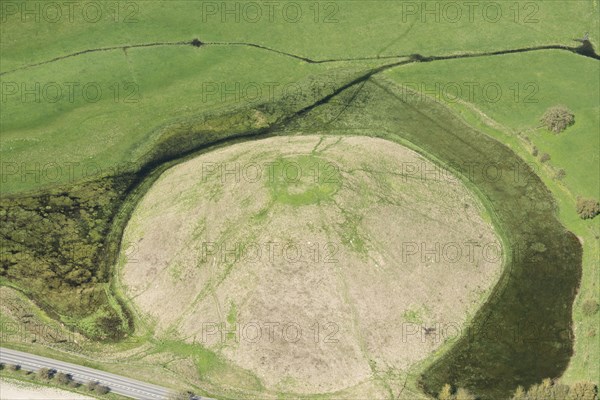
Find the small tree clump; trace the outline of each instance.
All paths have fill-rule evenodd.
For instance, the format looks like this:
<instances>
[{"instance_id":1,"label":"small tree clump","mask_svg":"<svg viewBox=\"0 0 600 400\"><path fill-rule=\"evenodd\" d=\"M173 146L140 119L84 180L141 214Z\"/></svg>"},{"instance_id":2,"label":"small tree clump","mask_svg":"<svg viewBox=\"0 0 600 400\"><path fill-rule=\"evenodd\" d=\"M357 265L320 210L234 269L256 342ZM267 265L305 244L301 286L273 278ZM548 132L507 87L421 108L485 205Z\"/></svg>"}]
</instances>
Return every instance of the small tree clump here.
<instances>
[{"instance_id":1,"label":"small tree clump","mask_svg":"<svg viewBox=\"0 0 600 400\"><path fill-rule=\"evenodd\" d=\"M110 390L108 387L103 385L97 384L94 390L96 394L103 395L107 394Z\"/></svg>"},{"instance_id":2,"label":"small tree clump","mask_svg":"<svg viewBox=\"0 0 600 400\"><path fill-rule=\"evenodd\" d=\"M192 399L194 395L191 392L187 391L180 391L176 393L173 393L169 398L169 400L188 400Z\"/></svg>"},{"instance_id":3,"label":"small tree clump","mask_svg":"<svg viewBox=\"0 0 600 400\"><path fill-rule=\"evenodd\" d=\"M569 126L574 125L574 115L567 107L563 106L555 106L549 108L540 119L541 122L548 130L557 134L565 130Z\"/></svg>"},{"instance_id":4,"label":"small tree clump","mask_svg":"<svg viewBox=\"0 0 600 400\"><path fill-rule=\"evenodd\" d=\"M591 382L579 382L572 385L567 400L598 400L598 389L597 385Z\"/></svg>"},{"instance_id":5,"label":"small tree clump","mask_svg":"<svg viewBox=\"0 0 600 400\"><path fill-rule=\"evenodd\" d=\"M451 386L449 384L445 384L444 386L438 395L438 400L452 400L453 395Z\"/></svg>"},{"instance_id":6,"label":"small tree clump","mask_svg":"<svg viewBox=\"0 0 600 400\"><path fill-rule=\"evenodd\" d=\"M583 314L586 316L591 316L595 315L598 311L599 309L599 305L597 301L592 299L587 299L589 300L584 301L582 309L583 309Z\"/></svg>"},{"instance_id":7,"label":"small tree clump","mask_svg":"<svg viewBox=\"0 0 600 400\"><path fill-rule=\"evenodd\" d=\"M463 388L459 388L456 392L454 399L457 400L475 400L475 396L473 395L467 390Z\"/></svg>"},{"instance_id":8,"label":"small tree clump","mask_svg":"<svg viewBox=\"0 0 600 400\"><path fill-rule=\"evenodd\" d=\"M576 206L577 212L581 219L593 219L596 215L600 214L600 202L596 200L592 199L587 199L578 197Z\"/></svg>"},{"instance_id":9,"label":"small tree clump","mask_svg":"<svg viewBox=\"0 0 600 400\"><path fill-rule=\"evenodd\" d=\"M544 163L550 160L551 158L551 156L547 153L543 153L540 157L540 162Z\"/></svg>"},{"instance_id":10,"label":"small tree clump","mask_svg":"<svg viewBox=\"0 0 600 400\"><path fill-rule=\"evenodd\" d=\"M51 369L47 368L42 368L37 371L37 377L41 379L46 380L52 379L53 375L53 371Z\"/></svg>"},{"instance_id":11,"label":"small tree clump","mask_svg":"<svg viewBox=\"0 0 600 400\"><path fill-rule=\"evenodd\" d=\"M21 368L21 366L17 364L8 364L7 366L7 370L12 371L19 371Z\"/></svg>"},{"instance_id":12,"label":"small tree clump","mask_svg":"<svg viewBox=\"0 0 600 400\"><path fill-rule=\"evenodd\" d=\"M80 383L72 379L71 380L68 385L69 387L74 388L78 388L82 385Z\"/></svg>"},{"instance_id":13,"label":"small tree clump","mask_svg":"<svg viewBox=\"0 0 600 400\"><path fill-rule=\"evenodd\" d=\"M597 333L596 329L592 328L591 328L587 331L586 336L587 337L592 338L596 336L597 334Z\"/></svg>"},{"instance_id":14,"label":"small tree clump","mask_svg":"<svg viewBox=\"0 0 600 400\"><path fill-rule=\"evenodd\" d=\"M62 385L68 385L71 383L72 379L72 378L70 375L60 372L56 374L55 378L58 383Z\"/></svg>"},{"instance_id":15,"label":"small tree clump","mask_svg":"<svg viewBox=\"0 0 600 400\"><path fill-rule=\"evenodd\" d=\"M571 400L597 400L598 389L596 385L590 382L581 382L570 385L562 384L550 379L546 379L541 383L530 387L526 390L520 386L516 390L511 400L548 400L552 399Z\"/></svg>"},{"instance_id":16,"label":"small tree clump","mask_svg":"<svg viewBox=\"0 0 600 400\"><path fill-rule=\"evenodd\" d=\"M471 394L468 390L463 388L458 388L455 392L450 384L446 384L442 389L438 395L438 400L476 400L475 396Z\"/></svg>"}]
</instances>

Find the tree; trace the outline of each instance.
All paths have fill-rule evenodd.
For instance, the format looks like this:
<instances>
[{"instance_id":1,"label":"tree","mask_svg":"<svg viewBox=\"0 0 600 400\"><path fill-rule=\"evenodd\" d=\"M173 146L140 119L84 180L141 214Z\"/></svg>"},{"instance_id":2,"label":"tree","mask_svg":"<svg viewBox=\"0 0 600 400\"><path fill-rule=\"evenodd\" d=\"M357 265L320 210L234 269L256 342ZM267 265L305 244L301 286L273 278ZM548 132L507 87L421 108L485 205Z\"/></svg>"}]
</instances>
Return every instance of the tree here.
<instances>
[{"instance_id":1,"label":"tree","mask_svg":"<svg viewBox=\"0 0 600 400\"><path fill-rule=\"evenodd\" d=\"M78 388L82 385L80 383L76 381L71 379L71 380L68 385L69 387L74 388Z\"/></svg>"},{"instance_id":2,"label":"tree","mask_svg":"<svg viewBox=\"0 0 600 400\"><path fill-rule=\"evenodd\" d=\"M576 383L570 386L565 384L558 383L557 381L547 378L542 383L531 386L526 392L520 385L516 390L511 400L592 400L598 400L598 389L596 385L590 382L582 382Z\"/></svg>"},{"instance_id":3,"label":"tree","mask_svg":"<svg viewBox=\"0 0 600 400\"><path fill-rule=\"evenodd\" d=\"M55 377L56 380L59 384L64 385L68 385L71 383L72 379L73 378L69 375L61 372L58 372Z\"/></svg>"},{"instance_id":4,"label":"tree","mask_svg":"<svg viewBox=\"0 0 600 400\"><path fill-rule=\"evenodd\" d=\"M567 107L563 106L555 106L549 108L540 119L541 123L550 131L555 133L559 133L565 130L569 126L573 125L575 121L574 115Z\"/></svg>"},{"instance_id":5,"label":"tree","mask_svg":"<svg viewBox=\"0 0 600 400\"><path fill-rule=\"evenodd\" d=\"M21 366L17 364L8 364L7 367L8 370L13 372L18 371L21 369Z\"/></svg>"},{"instance_id":6,"label":"tree","mask_svg":"<svg viewBox=\"0 0 600 400\"><path fill-rule=\"evenodd\" d=\"M47 368L42 368L37 371L37 377L41 379L46 380L52 379L53 375L53 371L51 369Z\"/></svg>"},{"instance_id":7,"label":"tree","mask_svg":"<svg viewBox=\"0 0 600 400\"><path fill-rule=\"evenodd\" d=\"M471 395L468 390L463 388L459 388L456 393L454 399L457 400L475 400L475 396Z\"/></svg>"},{"instance_id":8,"label":"tree","mask_svg":"<svg viewBox=\"0 0 600 400\"><path fill-rule=\"evenodd\" d=\"M518 386L516 390L512 399L513 400L525 400L527 399L527 395L525 390L523 386Z\"/></svg>"},{"instance_id":9,"label":"tree","mask_svg":"<svg viewBox=\"0 0 600 400\"><path fill-rule=\"evenodd\" d=\"M599 305L597 301L592 299L589 299L585 300L582 307L584 316L591 316L595 315L598 311L599 309Z\"/></svg>"},{"instance_id":10,"label":"tree","mask_svg":"<svg viewBox=\"0 0 600 400\"><path fill-rule=\"evenodd\" d=\"M95 393L99 394L100 395L104 395L108 393L110 390L108 386L97 384L94 389Z\"/></svg>"},{"instance_id":11,"label":"tree","mask_svg":"<svg viewBox=\"0 0 600 400\"><path fill-rule=\"evenodd\" d=\"M598 387L594 384L590 382L578 382L573 385L570 390L568 395L567 400L598 400Z\"/></svg>"},{"instance_id":12,"label":"tree","mask_svg":"<svg viewBox=\"0 0 600 400\"><path fill-rule=\"evenodd\" d=\"M593 199L589 199L578 197L576 206L577 212L581 219L593 219L596 215L600 214L600 202Z\"/></svg>"},{"instance_id":13,"label":"tree","mask_svg":"<svg viewBox=\"0 0 600 400\"><path fill-rule=\"evenodd\" d=\"M540 157L540 162L544 163L550 160L551 158L551 156L547 153L543 153Z\"/></svg>"},{"instance_id":14,"label":"tree","mask_svg":"<svg viewBox=\"0 0 600 400\"><path fill-rule=\"evenodd\" d=\"M445 384L442 389L438 395L438 400L453 400L452 388L450 384Z\"/></svg>"},{"instance_id":15,"label":"tree","mask_svg":"<svg viewBox=\"0 0 600 400\"><path fill-rule=\"evenodd\" d=\"M188 391L180 391L176 393L173 393L169 398L169 400L188 400L193 399L194 396L193 393L192 393Z\"/></svg>"}]
</instances>

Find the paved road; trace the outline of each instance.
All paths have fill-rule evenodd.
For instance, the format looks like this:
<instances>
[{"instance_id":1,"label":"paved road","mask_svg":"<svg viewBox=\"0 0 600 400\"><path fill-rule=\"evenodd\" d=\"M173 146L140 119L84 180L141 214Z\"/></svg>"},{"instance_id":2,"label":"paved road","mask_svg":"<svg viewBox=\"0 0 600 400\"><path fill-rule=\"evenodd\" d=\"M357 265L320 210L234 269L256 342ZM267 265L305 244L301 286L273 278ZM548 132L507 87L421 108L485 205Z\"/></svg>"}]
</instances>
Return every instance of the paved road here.
<instances>
[{"instance_id":1,"label":"paved road","mask_svg":"<svg viewBox=\"0 0 600 400\"><path fill-rule=\"evenodd\" d=\"M86 383L89 381L96 381L110 388L114 393L136 399L145 400L166 400L173 391L169 389L155 385L102 371L74 364L0 347L0 362L6 364L18 364L24 369L34 371L44 367L48 368L71 375L73 379L79 382ZM202 397L195 397L199 400L215 400Z\"/></svg>"}]
</instances>

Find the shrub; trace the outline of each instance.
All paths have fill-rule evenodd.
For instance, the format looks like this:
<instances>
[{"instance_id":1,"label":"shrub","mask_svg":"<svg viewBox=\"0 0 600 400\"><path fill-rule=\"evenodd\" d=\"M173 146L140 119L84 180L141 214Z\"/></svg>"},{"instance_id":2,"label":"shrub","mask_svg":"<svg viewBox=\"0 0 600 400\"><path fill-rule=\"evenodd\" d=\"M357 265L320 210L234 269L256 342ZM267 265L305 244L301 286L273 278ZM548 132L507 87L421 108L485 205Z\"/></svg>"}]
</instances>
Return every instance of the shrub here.
<instances>
[{"instance_id":1,"label":"shrub","mask_svg":"<svg viewBox=\"0 0 600 400\"><path fill-rule=\"evenodd\" d=\"M528 390L524 390L523 387L518 387L511 400L553 400L557 399L564 400L598 400L597 394L598 392L596 385L590 382L580 382L570 386L565 384L561 384L550 379L546 379L540 384L531 386Z\"/></svg>"},{"instance_id":2,"label":"shrub","mask_svg":"<svg viewBox=\"0 0 600 400\"><path fill-rule=\"evenodd\" d=\"M587 299L589 300L584 301L582 308L583 310L583 314L586 316L591 316L595 315L598 311L599 309L599 305L597 301L592 299Z\"/></svg>"},{"instance_id":3,"label":"shrub","mask_svg":"<svg viewBox=\"0 0 600 400\"><path fill-rule=\"evenodd\" d=\"M21 368L21 366L17 364L8 364L7 366L7 370L12 371L19 371Z\"/></svg>"},{"instance_id":4,"label":"shrub","mask_svg":"<svg viewBox=\"0 0 600 400\"><path fill-rule=\"evenodd\" d=\"M97 384L94 390L96 394L103 395L107 394L110 390L108 387L103 385Z\"/></svg>"},{"instance_id":5,"label":"shrub","mask_svg":"<svg viewBox=\"0 0 600 400\"><path fill-rule=\"evenodd\" d=\"M446 383L438 395L438 400L475 400L475 395L470 394L468 390L463 388L458 388L454 393L452 386Z\"/></svg>"},{"instance_id":6,"label":"shrub","mask_svg":"<svg viewBox=\"0 0 600 400\"><path fill-rule=\"evenodd\" d=\"M47 380L52 379L53 375L53 371L51 369L47 368L42 368L37 371L37 377L41 379Z\"/></svg>"},{"instance_id":7,"label":"shrub","mask_svg":"<svg viewBox=\"0 0 600 400\"><path fill-rule=\"evenodd\" d=\"M565 170L561 168L562 169L557 170L556 175L555 173L555 178L556 180L560 180L564 179L566 175L566 171Z\"/></svg>"},{"instance_id":8,"label":"shrub","mask_svg":"<svg viewBox=\"0 0 600 400\"><path fill-rule=\"evenodd\" d=\"M598 400L598 386L590 382L578 382L572 386L568 396L566 400Z\"/></svg>"},{"instance_id":9,"label":"shrub","mask_svg":"<svg viewBox=\"0 0 600 400\"><path fill-rule=\"evenodd\" d=\"M525 400L527 399L527 395L525 389L522 387L524 386L518 386L513 396L512 400Z\"/></svg>"},{"instance_id":10,"label":"shrub","mask_svg":"<svg viewBox=\"0 0 600 400\"><path fill-rule=\"evenodd\" d=\"M576 206L577 212L582 219L593 219L596 215L600 214L600 202L596 200L592 199L587 199L578 197Z\"/></svg>"},{"instance_id":11,"label":"shrub","mask_svg":"<svg viewBox=\"0 0 600 400\"><path fill-rule=\"evenodd\" d=\"M193 393L192 393L188 391L181 391L171 395L169 398L169 400L189 400L193 398L194 397Z\"/></svg>"},{"instance_id":12,"label":"shrub","mask_svg":"<svg viewBox=\"0 0 600 400\"><path fill-rule=\"evenodd\" d=\"M586 336L587 337L592 338L596 336L597 334L596 329L592 328L591 328L587 331Z\"/></svg>"},{"instance_id":13,"label":"shrub","mask_svg":"<svg viewBox=\"0 0 600 400\"><path fill-rule=\"evenodd\" d=\"M533 156L536 157L537 157L539 152L537 147L535 146L533 146L532 151L531 150Z\"/></svg>"},{"instance_id":14,"label":"shrub","mask_svg":"<svg viewBox=\"0 0 600 400\"><path fill-rule=\"evenodd\" d=\"M456 393L454 398L456 399L454 400L475 400L475 396L474 396L468 392L469 391L463 388L459 388Z\"/></svg>"},{"instance_id":15,"label":"shrub","mask_svg":"<svg viewBox=\"0 0 600 400\"><path fill-rule=\"evenodd\" d=\"M574 115L569 109L564 106L555 106L549 108L540 119L541 123L550 131L555 133L559 133L565 130L569 126L574 125Z\"/></svg>"},{"instance_id":16,"label":"shrub","mask_svg":"<svg viewBox=\"0 0 600 400\"><path fill-rule=\"evenodd\" d=\"M87 390L92 391L94 391L99 384L98 382L94 381L88 381L86 385Z\"/></svg>"},{"instance_id":17,"label":"shrub","mask_svg":"<svg viewBox=\"0 0 600 400\"><path fill-rule=\"evenodd\" d=\"M57 373L55 378L58 383L62 385L68 385L71 383L72 379L72 378L70 375L60 372L58 373Z\"/></svg>"},{"instance_id":18,"label":"shrub","mask_svg":"<svg viewBox=\"0 0 600 400\"><path fill-rule=\"evenodd\" d=\"M543 153L540 157L540 162L544 163L550 160L551 158L551 156L547 153Z\"/></svg>"},{"instance_id":19,"label":"shrub","mask_svg":"<svg viewBox=\"0 0 600 400\"><path fill-rule=\"evenodd\" d=\"M74 380L71 380L68 385L69 387L74 388L78 388L82 385L80 383Z\"/></svg>"}]
</instances>

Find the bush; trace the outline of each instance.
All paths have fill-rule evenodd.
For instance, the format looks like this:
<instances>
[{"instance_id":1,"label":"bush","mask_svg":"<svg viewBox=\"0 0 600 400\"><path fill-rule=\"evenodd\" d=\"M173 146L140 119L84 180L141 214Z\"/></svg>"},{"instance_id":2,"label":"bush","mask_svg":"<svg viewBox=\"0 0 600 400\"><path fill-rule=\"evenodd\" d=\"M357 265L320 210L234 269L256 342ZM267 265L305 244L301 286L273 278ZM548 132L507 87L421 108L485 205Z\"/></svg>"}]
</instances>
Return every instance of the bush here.
<instances>
[{"instance_id":1,"label":"bush","mask_svg":"<svg viewBox=\"0 0 600 400\"><path fill-rule=\"evenodd\" d=\"M7 366L7 370L12 371L19 371L21 368L21 366L17 364L8 364Z\"/></svg>"},{"instance_id":2,"label":"bush","mask_svg":"<svg viewBox=\"0 0 600 400\"><path fill-rule=\"evenodd\" d=\"M169 400L189 400L194 398L194 394L188 391L181 391L171 395L169 398Z\"/></svg>"},{"instance_id":3,"label":"bush","mask_svg":"<svg viewBox=\"0 0 600 400\"><path fill-rule=\"evenodd\" d=\"M569 109L564 106L555 106L548 109L540 119L541 123L550 131L555 133L559 133L565 130L569 126L574 125L574 115Z\"/></svg>"},{"instance_id":4,"label":"bush","mask_svg":"<svg viewBox=\"0 0 600 400\"><path fill-rule=\"evenodd\" d=\"M82 385L81 384L74 380L71 380L68 385L69 387L74 388L78 388Z\"/></svg>"},{"instance_id":5,"label":"bush","mask_svg":"<svg viewBox=\"0 0 600 400\"><path fill-rule=\"evenodd\" d=\"M543 153L540 157L540 162L544 163L550 160L551 158L551 156L547 153Z\"/></svg>"},{"instance_id":6,"label":"bush","mask_svg":"<svg viewBox=\"0 0 600 400\"><path fill-rule=\"evenodd\" d=\"M576 206L577 212L582 219L593 219L596 215L600 214L600 202L596 200L592 199L587 199L578 197Z\"/></svg>"},{"instance_id":7,"label":"bush","mask_svg":"<svg viewBox=\"0 0 600 400\"><path fill-rule=\"evenodd\" d=\"M578 382L573 385L570 390L568 400L594 400L598 399L598 386L590 382Z\"/></svg>"},{"instance_id":8,"label":"bush","mask_svg":"<svg viewBox=\"0 0 600 400\"><path fill-rule=\"evenodd\" d=\"M454 398L456 399L454 400L475 400L475 396L474 396L468 392L469 391L463 388L459 388L456 393Z\"/></svg>"},{"instance_id":9,"label":"bush","mask_svg":"<svg viewBox=\"0 0 600 400\"><path fill-rule=\"evenodd\" d=\"M95 391L96 387L100 384L98 382L94 381L88 381L86 385L87 390L91 391Z\"/></svg>"},{"instance_id":10,"label":"bush","mask_svg":"<svg viewBox=\"0 0 600 400\"><path fill-rule=\"evenodd\" d=\"M438 395L438 400L475 400L475 396L469 393L469 391L463 388L459 388L455 391L453 391L452 386L446 383Z\"/></svg>"},{"instance_id":11,"label":"bush","mask_svg":"<svg viewBox=\"0 0 600 400\"><path fill-rule=\"evenodd\" d=\"M595 315L598 311L599 309L599 305L597 301L592 299L587 299L589 300L584 301L582 309L583 309L583 314L586 316L591 316Z\"/></svg>"},{"instance_id":12,"label":"bush","mask_svg":"<svg viewBox=\"0 0 600 400\"><path fill-rule=\"evenodd\" d=\"M42 368L37 371L37 377L44 380L48 380L53 378L53 370L52 370L48 368Z\"/></svg>"},{"instance_id":13,"label":"bush","mask_svg":"<svg viewBox=\"0 0 600 400\"><path fill-rule=\"evenodd\" d=\"M556 399L565 400L597 400L597 386L590 382L584 382L576 383L571 386L559 383L550 379L545 379L541 384L533 385L528 390L524 390L523 387L518 387L511 400L552 400Z\"/></svg>"},{"instance_id":14,"label":"bush","mask_svg":"<svg viewBox=\"0 0 600 400\"><path fill-rule=\"evenodd\" d=\"M94 390L96 394L103 395L107 394L110 390L108 387L103 385L97 384Z\"/></svg>"},{"instance_id":15,"label":"bush","mask_svg":"<svg viewBox=\"0 0 600 400\"><path fill-rule=\"evenodd\" d=\"M58 383L62 385L68 385L71 383L72 379L72 378L70 375L60 372L58 373L57 373L55 378Z\"/></svg>"},{"instance_id":16,"label":"bush","mask_svg":"<svg viewBox=\"0 0 600 400\"><path fill-rule=\"evenodd\" d=\"M587 331L586 336L586 337L591 338L595 337L597 334L596 329L592 328L591 328Z\"/></svg>"},{"instance_id":17,"label":"bush","mask_svg":"<svg viewBox=\"0 0 600 400\"><path fill-rule=\"evenodd\" d=\"M565 170L561 168L562 169L557 170L556 175L555 173L555 178L556 180L560 180L564 179L566 175L566 171Z\"/></svg>"},{"instance_id":18,"label":"bush","mask_svg":"<svg viewBox=\"0 0 600 400\"><path fill-rule=\"evenodd\" d=\"M533 146L532 151L531 150L533 156L536 157L538 156L539 151L537 147L535 146Z\"/></svg>"}]
</instances>

